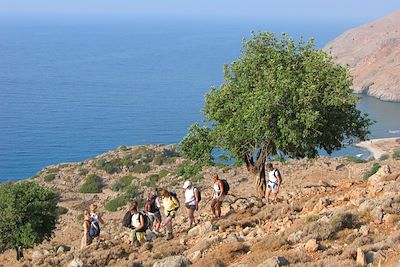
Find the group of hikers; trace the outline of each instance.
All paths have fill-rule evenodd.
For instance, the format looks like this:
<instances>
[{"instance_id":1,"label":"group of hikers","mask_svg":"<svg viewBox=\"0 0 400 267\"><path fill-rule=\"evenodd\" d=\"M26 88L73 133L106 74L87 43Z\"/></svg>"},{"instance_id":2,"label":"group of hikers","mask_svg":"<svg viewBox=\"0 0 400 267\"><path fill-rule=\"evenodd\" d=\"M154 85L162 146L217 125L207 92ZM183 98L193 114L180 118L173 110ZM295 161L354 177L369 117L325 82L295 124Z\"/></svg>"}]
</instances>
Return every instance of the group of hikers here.
<instances>
[{"instance_id":1,"label":"group of hikers","mask_svg":"<svg viewBox=\"0 0 400 267\"><path fill-rule=\"evenodd\" d=\"M139 203L137 199L133 199L130 204L129 210L126 212L122 221L123 226L130 229L129 242L137 247L146 242L145 234L148 229L152 231L157 237L162 235L160 231L162 222L162 218L160 209L162 208L164 212L164 225L166 229L166 239L169 240L173 238L173 220L177 212L180 207L180 203L176 193L163 189L156 189L148 195L143 210L139 209ZM84 211L83 235L81 243L81 249L89 245L94 239L99 237L100 233L100 225L105 223L101 216L97 211L97 205L91 204L89 210ZM189 223L189 230L197 224L194 214L199 210L199 203L202 198L200 190L193 185L191 181L187 180L183 184L185 204ZM213 191L210 201L211 210L214 216L214 219L218 219L221 215L221 207L225 197L228 193L230 188L229 183L224 179L222 179L216 174L211 176ZM266 185L265 199L268 204L271 192L275 201L279 192L282 179L279 170L273 167L272 163L267 163L266 167L268 174Z\"/></svg>"}]
</instances>

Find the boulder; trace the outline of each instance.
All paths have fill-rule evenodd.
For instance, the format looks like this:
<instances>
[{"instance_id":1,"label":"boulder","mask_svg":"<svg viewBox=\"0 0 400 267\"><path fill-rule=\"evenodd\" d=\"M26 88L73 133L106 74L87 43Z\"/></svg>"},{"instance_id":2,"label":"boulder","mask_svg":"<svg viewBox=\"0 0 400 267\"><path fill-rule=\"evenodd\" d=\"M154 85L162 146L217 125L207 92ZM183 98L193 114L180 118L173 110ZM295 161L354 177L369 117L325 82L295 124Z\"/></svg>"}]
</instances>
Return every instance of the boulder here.
<instances>
[{"instance_id":1,"label":"boulder","mask_svg":"<svg viewBox=\"0 0 400 267\"><path fill-rule=\"evenodd\" d=\"M299 242L302 236L303 232L304 231L299 230L299 231L293 233L288 236L287 241L292 244L295 244Z\"/></svg>"},{"instance_id":2,"label":"boulder","mask_svg":"<svg viewBox=\"0 0 400 267\"><path fill-rule=\"evenodd\" d=\"M172 267L185 267L190 265L191 264L190 260L183 256L179 255L180 256L170 256L162 259L153 264L153 267L167 267L165 266Z\"/></svg>"},{"instance_id":3,"label":"boulder","mask_svg":"<svg viewBox=\"0 0 400 267\"><path fill-rule=\"evenodd\" d=\"M374 222L379 224L382 223L383 213L383 211L381 207L375 207L370 213L371 216L374 220Z\"/></svg>"},{"instance_id":4,"label":"boulder","mask_svg":"<svg viewBox=\"0 0 400 267\"><path fill-rule=\"evenodd\" d=\"M359 248L357 249L356 266L361 267L363 267L367 265L366 258L364 253L361 248Z\"/></svg>"},{"instance_id":5,"label":"boulder","mask_svg":"<svg viewBox=\"0 0 400 267\"><path fill-rule=\"evenodd\" d=\"M262 263L257 266L258 267L278 267L282 266L289 265L289 264L288 260L283 257L277 256L275 256L268 259Z\"/></svg>"},{"instance_id":6,"label":"boulder","mask_svg":"<svg viewBox=\"0 0 400 267\"><path fill-rule=\"evenodd\" d=\"M81 259L77 258L73 259L68 265L68 267L83 267L85 266Z\"/></svg>"},{"instance_id":7,"label":"boulder","mask_svg":"<svg viewBox=\"0 0 400 267\"><path fill-rule=\"evenodd\" d=\"M218 228L216 225L209 221L208 221L203 224L199 225L198 225L194 227L188 231L188 237L192 237L198 235L203 236L218 229Z\"/></svg>"},{"instance_id":8,"label":"boulder","mask_svg":"<svg viewBox=\"0 0 400 267\"><path fill-rule=\"evenodd\" d=\"M316 240L317 239L311 239L307 241L305 245L305 250L309 252L314 252L318 250L319 246L319 245Z\"/></svg>"}]
</instances>

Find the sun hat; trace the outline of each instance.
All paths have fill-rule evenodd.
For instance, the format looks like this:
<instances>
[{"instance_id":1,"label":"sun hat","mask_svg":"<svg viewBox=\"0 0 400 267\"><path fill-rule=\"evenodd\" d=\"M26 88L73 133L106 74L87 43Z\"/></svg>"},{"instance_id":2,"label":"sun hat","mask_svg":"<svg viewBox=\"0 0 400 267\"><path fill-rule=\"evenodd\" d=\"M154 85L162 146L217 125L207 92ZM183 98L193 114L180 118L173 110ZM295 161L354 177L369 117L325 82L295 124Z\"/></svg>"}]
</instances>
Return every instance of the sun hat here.
<instances>
[{"instance_id":1,"label":"sun hat","mask_svg":"<svg viewBox=\"0 0 400 267\"><path fill-rule=\"evenodd\" d=\"M192 185L191 181L188 180L184 182L183 188L186 189Z\"/></svg>"}]
</instances>

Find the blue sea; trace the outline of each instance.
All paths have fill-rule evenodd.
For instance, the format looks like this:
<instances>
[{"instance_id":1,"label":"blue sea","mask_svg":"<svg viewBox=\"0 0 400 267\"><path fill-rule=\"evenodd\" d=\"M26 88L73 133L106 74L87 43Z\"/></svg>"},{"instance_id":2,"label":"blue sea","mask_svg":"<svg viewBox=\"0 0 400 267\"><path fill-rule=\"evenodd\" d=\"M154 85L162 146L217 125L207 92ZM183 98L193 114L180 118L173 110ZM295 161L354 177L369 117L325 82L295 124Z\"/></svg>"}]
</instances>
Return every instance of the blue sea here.
<instances>
[{"instance_id":1,"label":"blue sea","mask_svg":"<svg viewBox=\"0 0 400 267\"><path fill-rule=\"evenodd\" d=\"M213 86L219 86L223 81L222 67L224 63L228 63L239 57L243 37L249 38L251 31L261 31L286 32L294 36L315 37L316 45L320 48L348 28L357 26L363 22L305 21L240 20L138 19L71 20L54 18L50 20L16 19L1 19L0 27L0 181L28 178L47 165L65 162L78 162L122 145L133 145L155 143L177 143L185 134L188 127L194 122L203 119L200 111L204 104L204 94ZM400 136L400 123L397 116L400 112L400 104L383 102L363 95L359 107L379 122L372 129L372 137ZM351 147L334 155L365 153Z\"/></svg>"}]
</instances>

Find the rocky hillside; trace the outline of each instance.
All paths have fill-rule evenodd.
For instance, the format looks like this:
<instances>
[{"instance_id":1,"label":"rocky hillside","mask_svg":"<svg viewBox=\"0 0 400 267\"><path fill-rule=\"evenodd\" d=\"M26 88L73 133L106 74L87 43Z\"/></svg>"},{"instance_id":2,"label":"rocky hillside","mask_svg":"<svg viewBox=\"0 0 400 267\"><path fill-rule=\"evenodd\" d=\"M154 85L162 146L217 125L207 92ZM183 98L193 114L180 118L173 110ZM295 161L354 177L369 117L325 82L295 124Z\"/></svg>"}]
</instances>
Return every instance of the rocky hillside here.
<instances>
[{"instance_id":1,"label":"rocky hillside","mask_svg":"<svg viewBox=\"0 0 400 267\"><path fill-rule=\"evenodd\" d=\"M344 64L348 64L354 79L354 91L358 93L366 93L382 100L393 101L400 101L400 10L396 12L373 22L347 31L326 45L325 50L331 51L335 58L337 63Z\"/></svg>"},{"instance_id":2,"label":"rocky hillside","mask_svg":"<svg viewBox=\"0 0 400 267\"><path fill-rule=\"evenodd\" d=\"M15 251L9 251L0 255L0 266L128 266L233 266L237 267L266 266L355 266L357 260L364 267L370 262L375 266L394 266L399 263L400 220L400 166L397 153L390 152L379 160L363 161L353 158L327 158L296 160L274 163L281 171L283 178L282 190L277 204L266 204L254 194L253 182L244 167L222 165L196 170L187 161L178 157L173 146L142 146L138 147L122 147L81 163L62 164L46 168L33 178L43 185L59 190L61 194L60 206L65 208L66 213L61 216L53 239L25 252L25 260L19 263L15 262ZM174 239L169 241L148 231L147 236L149 241L139 249L127 244L128 231L121 226L121 220L126 209L124 205L129 197L145 195L154 185L176 191L183 198L183 177L192 177L202 190L203 199L198 213L199 225L189 230L185 214L185 208L181 207L176 218ZM79 247L82 230L82 211L92 203L97 203L106 222L101 233L102 238L82 251ZM207 200L211 193L210 176L217 172L231 184L230 193L223 205L223 217L213 222ZM100 178L102 185L100 193L81 193L84 183L94 175ZM117 204L109 205L120 198Z\"/></svg>"}]
</instances>

